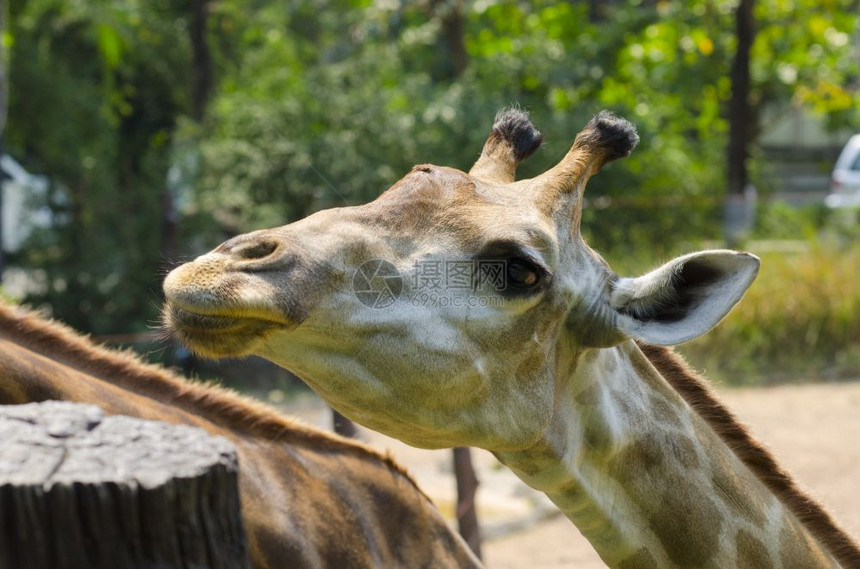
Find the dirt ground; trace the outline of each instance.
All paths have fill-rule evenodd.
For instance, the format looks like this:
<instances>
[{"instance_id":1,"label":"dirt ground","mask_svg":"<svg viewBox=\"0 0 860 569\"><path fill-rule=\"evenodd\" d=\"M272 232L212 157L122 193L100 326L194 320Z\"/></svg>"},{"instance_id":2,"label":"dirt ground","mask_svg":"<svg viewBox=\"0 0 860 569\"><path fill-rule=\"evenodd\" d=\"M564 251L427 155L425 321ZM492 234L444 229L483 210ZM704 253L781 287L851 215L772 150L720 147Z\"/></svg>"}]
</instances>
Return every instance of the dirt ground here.
<instances>
[{"instance_id":1,"label":"dirt ground","mask_svg":"<svg viewBox=\"0 0 860 569\"><path fill-rule=\"evenodd\" d=\"M819 500L850 535L860 538L860 382L751 389L721 389L720 393L724 401L751 429L755 437L769 447L802 487ZM569 520L558 515L547 499L525 486L485 451L474 451L473 457L481 484L478 496L479 516L485 536L483 554L488 569L518 569L522 567L596 569L606 567ZM455 494L450 451L430 451L415 449L376 433L362 431L362 438L373 446L390 452L409 470L446 516L452 515ZM329 415L318 402L309 400L290 407L290 413L314 425L329 426Z\"/></svg>"}]
</instances>

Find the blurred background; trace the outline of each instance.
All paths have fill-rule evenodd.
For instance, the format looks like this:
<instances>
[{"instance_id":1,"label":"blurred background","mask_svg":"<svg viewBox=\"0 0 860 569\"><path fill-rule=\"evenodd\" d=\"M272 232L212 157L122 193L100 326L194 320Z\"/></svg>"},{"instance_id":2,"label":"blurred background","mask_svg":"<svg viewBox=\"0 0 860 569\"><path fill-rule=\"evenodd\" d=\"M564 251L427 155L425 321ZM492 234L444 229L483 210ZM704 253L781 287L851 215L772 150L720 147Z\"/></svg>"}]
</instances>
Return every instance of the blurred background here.
<instances>
[{"instance_id":1,"label":"blurred background","mask_svg":"<svg viewBox=\"0 0 860 569\"><path fill-rule=\"evenodd\" d=\"M760 277L742 303L720 327L680 351L720 385L761 385L840 381L860 378L860 193L860 138L860 88L860 0L635 0L548 2L489 0L2 0L2 55L0 59L2 297L33 305L106 343L133 347L146 357L253 392L279 405L301 400L302 387L283 372L259 362L198 362L157 335L162 277L172 265L205 252L234 234L288 223L323 208L370 201L417 163L428 162L468 169L478 155L497 109L514 103L528 110L547 142L522 168L522 176L534 175L558 161L592 113L607 107L637 123L642 140L634 155L607 168L590 182L583 227L589 241L620 274L637 274L674 255L697 248L729 246L750 250L764 258ZM846 175L833 173L842 150Z\"/></svg>"},{"instance_id":2,"label":"blurred background","mask_svg":"<svg viewBox=\"0 0 860 569\"><path fill-rule=\"evenodd\" d=\"M622 274L635 274L679 252L726 243L761 254L766 260L759 282L727 323L684 351L718 378L743 383L858 376L860 368L860 248L855 210L825 206L834 163L851 135L860 133L860 2L841 0L745 0L541 2L430 0L415 2L243 0L6 0L2 45L3 295L42 307L73 326L114 343L127 343L169 362L174 352L147 345L145 333L158 323L161 279L171 265L209 250L234 233L286 224L319 209L371 200L419 162L468 168L477 156L497 109L515 103L529 110L548 142L522 169L526 177L553 165L594 111L607 107L637 123L643 140L632 157L608 168L591 182L584 223L589 241Z\"/></svg>"}]
</instances>

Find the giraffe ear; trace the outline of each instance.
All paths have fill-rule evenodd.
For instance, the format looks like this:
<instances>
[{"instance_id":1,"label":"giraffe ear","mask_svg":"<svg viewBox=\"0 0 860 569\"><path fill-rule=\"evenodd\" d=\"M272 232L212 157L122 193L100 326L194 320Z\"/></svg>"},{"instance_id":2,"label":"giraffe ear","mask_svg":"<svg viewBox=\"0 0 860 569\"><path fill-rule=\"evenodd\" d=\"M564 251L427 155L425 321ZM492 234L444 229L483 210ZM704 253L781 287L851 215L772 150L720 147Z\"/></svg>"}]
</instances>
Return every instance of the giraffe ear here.
<instances>
[{"instance_id":1,"label":"giraffe ear","mask_svg":"<svg viewBox=\"0 0 860 569\"><path fill-rule=\"evenodd\" d=\"M742 297L758 273L760 261L755 255L723 250L714 250L695 253L679 257L643 276L636 278L621 278L613 283L610 298L610 304L618 316L617 323L621 333L654 345L675 345L694 339L714 327Z\"/></svg>"}]
</instances>

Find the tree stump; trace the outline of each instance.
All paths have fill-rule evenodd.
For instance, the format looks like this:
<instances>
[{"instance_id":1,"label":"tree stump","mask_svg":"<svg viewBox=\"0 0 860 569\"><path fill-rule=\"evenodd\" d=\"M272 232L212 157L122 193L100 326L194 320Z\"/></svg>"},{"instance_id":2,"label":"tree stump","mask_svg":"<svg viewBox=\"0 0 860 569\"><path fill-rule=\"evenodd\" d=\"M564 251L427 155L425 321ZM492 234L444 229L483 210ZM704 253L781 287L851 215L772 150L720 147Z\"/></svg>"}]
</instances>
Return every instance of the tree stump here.
<instances>
[{"instance_id":1,"label":"tree stump","mask_svg":"<svg viewBox=\"0 0 860 569\"><path fill-rule=\"evenodd\" d=\"M236 451L224 438L212 437L201 429L121 416L107 416L95 406L52 401L36 404L0 407L0 569L250 568L238 494L238 469Z\"/></svg>"},{"instance_id":2,"label":"tree stump","mask_svg":"<svg viewBox=\"0 0 860 569\"><path fill-rule=\"evenodd\" d=\"M478 558L482 560L480 526L477 516L476 502L475 498L479 484L471 459L471 452L469 447L454 447L453 453L457 492L457 506L456 510L459 532L469 546Z\"/></svg>"}]
</instances>

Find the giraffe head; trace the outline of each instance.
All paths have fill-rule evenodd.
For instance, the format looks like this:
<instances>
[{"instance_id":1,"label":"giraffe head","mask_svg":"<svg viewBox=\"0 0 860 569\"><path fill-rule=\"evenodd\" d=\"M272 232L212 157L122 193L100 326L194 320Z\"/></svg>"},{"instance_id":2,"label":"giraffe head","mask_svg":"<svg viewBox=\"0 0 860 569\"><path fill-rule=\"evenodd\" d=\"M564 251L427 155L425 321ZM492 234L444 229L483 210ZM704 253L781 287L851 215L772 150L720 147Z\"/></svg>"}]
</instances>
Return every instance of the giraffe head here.
<instances>
[{"instance_id":1,"label":"giraffe head","mask_svg":"<svg viewBox=\"0 0 860 569\"><path fill-rule=\"evenodd\" d=\"M165 320L182 342L209 358L258 354L298 374L336 409L358 422L421 447L468 445L497 450L524 448L541 436L551 417L559 387L585 350L610 347L631 338L662 345L687 341L714 326L740 298L757 273L758 260L751 255L726 251L706 251L681 257L639 278L619 278L583 240L579 228L586 181L606 163L629 154L639 140L633 125L604 111L589 122L560 163L534 179L515 181L515 166L539 147L542 138L522 110L500 112L480 156L470 172L429 165L418 166L370 204L322 211L287 226L241 235L171 272L165 281Z\"/></svg>"}]
</instances>

